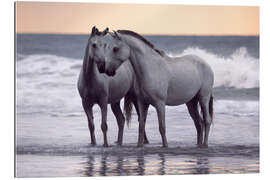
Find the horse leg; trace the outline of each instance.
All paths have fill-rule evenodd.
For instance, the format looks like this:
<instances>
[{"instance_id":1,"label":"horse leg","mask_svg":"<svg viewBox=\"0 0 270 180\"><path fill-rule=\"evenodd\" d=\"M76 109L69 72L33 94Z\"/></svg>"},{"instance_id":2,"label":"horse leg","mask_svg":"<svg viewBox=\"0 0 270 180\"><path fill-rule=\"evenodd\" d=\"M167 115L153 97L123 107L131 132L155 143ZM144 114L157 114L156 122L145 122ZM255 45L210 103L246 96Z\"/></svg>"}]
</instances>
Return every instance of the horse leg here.
<instances>
[{"instance_id":1,"label":"horse leg","mask_svg":"<svg viewBox=\"0 0 270 180\"><path fill-rule=\"evenodd\" d=\"M117 120L118 128L119 128L118 133L118 138L116 143L121 146L123 141L123 135L124 125L125 119L120 107L120 102L115 103L111 104L111 107L112 111L114 114Z\"/></svg>"},{"instance_id":2,"label":"horse leg","mask_svg":"<svg viewBox=\"0 0 270 180\"><path fill-rule=\"evenodd\" d=\"M101 109L102 119L101 124L101 128L103 133L104 139L104 145L102 146L107 147L108 147L107 134L107 128L108 130L107 123L107 101L108 103L107 98L102 98L104 99L100 100L99 105Z\"/></svg>"},{"instance_id":3,"label":"horse leg","mask_svg":"<svg viewBox=\"0 0 270 180\"><path fill-rule=\"evenodd\" d=\"M139 117L139 131L138 142L137 146L140 147L142 147L144 142L145 125L145 120L147 115L148 107L149 109L149 104L145 104L140 101L138 101L138 107L140 116Z\"/></svg>"},{"instance_id":4,"label":"horse leg","mask_svg":"<svg viewBox=\"0 0 270 180\"><path fill-rule=\"evenodd\" d=\"M198 99L196 95L192 100L187 103L186 104L190 115L194 122L196 128L197 134L197 145L202 145L203 141L203 126L202 124L203 122L198 110Z\"/></svg>"},{"instance_id":5,"label":"horse leg","mask_svg":"<svg viewBox=\"0 0 270 180\"><path fill-rule=\"evenodd\" d=\"M84 110L86 113L88 120L88 126L90 133L91 139L91 143L92 145L96 145L96 140L94 131L95 129L93 121L93 114L92 110L93 104L85 102L87 101L85 100L83 98L82 103Z\"/></svg>"},{"instance_id":6,"label":"horse leg","mask_svg":"<svg viewBox=\"0 0 270 180\"><path fill-rule=\"evenodd\" d=\"M137 101L136 99L133 103L135 107L136 112L137 112L138 117L138 121L139 123L140 116L138 106ZM149 144L148 137L147 139L146 131L144 131L144 144ZM146 124L146 117L144 121ZM148 112L148 109L147 110ZM146 113L147 115L147 112Z\"/></svg>"},{"instance_id":7,"label":"horse leg","mask_svg":"<svg viewBox=\"0 0 270 180\"><path fill-rule=\"evenodd\" d=\"M159 102L161 103L157 103L156 107L155 105L157 112L157 113L159 124L159 129L162 139L163 147L168 147L166 136L166 132L165 117L165 103L163 102Z\"/></svg>"},{"instance_id":8,"label":"horse leg","mask_svg":"<svg viewBox=\"0 0 270 180\"><path fill-rule=\"evenodd\" d=\"M204 138L203 147L208 147L208 139L210 128L212 121L212 119L209 112L209 106L211 95L211 94L206 95L208 96L200 96L199 100L202 110L203 114L203 118L204 122L205 130Z\"/></svg>"}]
</instances>

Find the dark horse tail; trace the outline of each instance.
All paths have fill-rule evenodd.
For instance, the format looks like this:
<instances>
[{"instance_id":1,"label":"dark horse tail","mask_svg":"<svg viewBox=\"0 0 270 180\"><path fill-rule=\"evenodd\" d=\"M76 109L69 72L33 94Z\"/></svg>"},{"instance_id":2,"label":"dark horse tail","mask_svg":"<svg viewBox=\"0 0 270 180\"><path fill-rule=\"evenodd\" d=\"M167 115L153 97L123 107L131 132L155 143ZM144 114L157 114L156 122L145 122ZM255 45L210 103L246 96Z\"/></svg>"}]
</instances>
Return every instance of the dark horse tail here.
<instances>
[{"instance_id":1,"label":"dark horse tail","mask_svg":"<svg viewBox=\"0 0 270 180\"><path fill-rule=\"evenodd\" d=\"M133 93L129 92L128 92L125 97L124 102L124 112L126 119L126 121L129 128L129 126L131 118L132 110L133 96L134 98Z\"/></svg>"},{"instance_id":2,"label":"dark horse tail","mask_svg":"<svg viewBox=\"0 0 270 180\"><path fill-rule=\"evenodd\" d=\"M209 113L211 118L212 124L213 122L213 96L211 95L209 103Z\"/></svg>"}]
</instances>

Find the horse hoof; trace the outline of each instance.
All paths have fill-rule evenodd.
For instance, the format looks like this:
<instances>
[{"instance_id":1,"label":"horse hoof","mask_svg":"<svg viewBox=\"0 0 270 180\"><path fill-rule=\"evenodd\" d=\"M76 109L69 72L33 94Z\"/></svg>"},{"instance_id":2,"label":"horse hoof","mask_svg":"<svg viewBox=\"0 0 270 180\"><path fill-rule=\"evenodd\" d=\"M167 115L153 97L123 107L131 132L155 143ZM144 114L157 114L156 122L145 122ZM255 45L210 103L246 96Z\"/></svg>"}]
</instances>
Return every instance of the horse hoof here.
<instances>
[{"instance_id":1,"label":"horse hoof","mask_svg":"<svg viewBox=\"0 0 270 180\"><path fill-rule=\"evenodd\" d=\"M122 143L116 143L116 145L121 147L122 145Z\"/></svg>"},{"instance_id":2,"label":"horse hoof","mask_svg":"<svg viewBox=\"0 0 270 180\"><path fill-rule=\"evenodd\" d=\"M149 144L149 141L148 140L144 140L144 144Z\"/></svg>"},{"instance_id":3,"label":"horse hoof","mask_svg":"<svg viewBox=\"0 0 270 180\"><path fill-rule=\"evenodd\" d=\"M95 143L91 142L90 145L92 146L96 146L96 143L94 142Z\"/></svg>"},{"instance_id":4,"label":"horse hoof","mask_svg":"<svg viewBox=\"0 0 270 180\"><path fill-rule=\"evenodd\" d=\"M167 148L168 147L168 143L166 142L161 143L163 144L162 147Z\"/></svg>"},{"instance_id":5,"label":"horse hoof","mask_svg":"<svg viewBox=\"0 0 270 180\"><path fill-rule=\"evenodd\" d=\"M123 144L118 141L113 142L118 146L123 146L121 145Z\"/></svg>"},{"instance_id":6,"label":"horse hoof","mask_svg":"<svg viewBox=\"0 0 270 180\"><path fill-rule=\"evenodd\" d=\"M108 144L104 144L103 147L109 147Z\"/></svg>"},{"instance_id":7,"label":"horse hoof","mask_svg":"<svg viewBox=\"0 0 270 180\"><path fill-rule=\"evenodd\" d=\"M143 147L143 144L137 144L137 147Z\"/></svg>"},{"instance_id":8,"label":"horse hoof","mask_svg":"<svg viewBox=\"0 0 270 180\"><path fill-rule=\"evenodd\" d=\"M206 144L201 144L197 146L200 148L204 148L202 149L207 148L208 148L208 145Z\"/></svg>"}]
</instances>

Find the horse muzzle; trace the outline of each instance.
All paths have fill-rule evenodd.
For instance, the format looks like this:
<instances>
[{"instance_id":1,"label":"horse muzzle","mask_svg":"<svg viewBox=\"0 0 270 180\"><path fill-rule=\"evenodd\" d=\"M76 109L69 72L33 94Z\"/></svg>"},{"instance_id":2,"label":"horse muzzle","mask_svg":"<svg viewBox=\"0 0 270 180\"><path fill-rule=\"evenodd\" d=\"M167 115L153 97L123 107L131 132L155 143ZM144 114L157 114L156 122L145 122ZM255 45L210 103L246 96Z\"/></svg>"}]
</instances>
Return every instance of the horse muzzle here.
<instances>
[{"instance_id":1,"label":"horse muzzle","mask_svg":"<svg viewBox=\"0 0 270 180\"><path fill-rule=\"evenodd\" d=\"M116 74L115 70L106 70L106 74L109 76L114 76Z\"/></svg>"},{"instance_id":2,"label":"horse muzzle","mask_svg":"<svg viewBox=\"0 0 270 180\"><path fill-rule=\"evenodd\" d=\"M97 66L100 73L105 73L105 61L99 61L98 63L97 61Z\"/></svg>"}]
</instances>

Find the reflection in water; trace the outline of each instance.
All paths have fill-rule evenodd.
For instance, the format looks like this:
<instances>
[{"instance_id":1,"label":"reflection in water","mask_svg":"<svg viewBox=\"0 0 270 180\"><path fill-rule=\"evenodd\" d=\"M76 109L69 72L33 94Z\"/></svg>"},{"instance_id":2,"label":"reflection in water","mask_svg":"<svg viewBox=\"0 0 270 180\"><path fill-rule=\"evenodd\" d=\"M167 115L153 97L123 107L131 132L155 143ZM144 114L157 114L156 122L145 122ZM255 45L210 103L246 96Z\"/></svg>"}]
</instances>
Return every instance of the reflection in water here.
<instances>
[{"instance_id":1,"label":"reflection in water","mask_svg":"<svg viewBox=\"0 0 270 180\"><path fill-rule=\"evenodd\" d=\"M122 176L120 175L124 175L123 172L124 172L123 165L123 157L122 156L118 156L117 159L117 175Z\"/></svg>"},{"instance_id":2,"label":"reflection in water","mask_svg":"<svg viewBox=\"0 0 270 180\"><path fill-rule=\"evenodd\" d=\"M166 174L165 167L166 169L165 164L165 157L163 153L160 153L158 154L160 158L160 162L159 175L165 175Z\"/></svg>"},{"instance_id":3,"label":"reflection in water","mask_svg":"<svg viewBox=\"0 0 270 180\"><path fill-rule=\"evenodd\" d=\"M141 154L139 155L137 155L137 164L138 162L137 170L138 174L136 175L143 175L146 173L144 173L145 171L145 167L144 162L145 164L144 160L144 156Z\"/></svg>"},{"instance_id":4,"label":"reflection in water","mask_svg":"<svg viewBox=\"0 0 270 180\"><path fill-rule=\"evenodd\" d=\"M197 157L196 164L196 168L194 170L194 174L209 174L209 162L207 157L199 157L201 156Z\"/></svg>"},{"instance_id":5,"label":"reflection in water","mask_svg":"<svg viewBox=\"0 0 270 180\"><path fill-rule=\"evenodd\" d=\"M207 153L188 155L184 154L178 155L166 153L146 154L140 152L133 155L126 155L114 154L110 153L94 154L86 156L86 160L81 161L80 167L79 174L83 176L123 176L150 175L169 175L192 174L206 174L229 173L243 173L250 172L259 173L259 161L254 163L254 160L246 159L243 158L239 160L239 156L235 157L228 156L220 157L214 157L207 155Z\"/></svg>"},{"instance_id":6,"label":"reflection in water","mask_svg":"<svg viewBox=\"0 0 270 180\"><path fill-rule=\"evenodd\" d=\"M88 160L85 167L85 171L82 173L86 176L94 176L93 171L94 173L94 164L95 160L93 156L89 156L88 159Z\"/></svg>"},{"instance_id":7,"label":"reflection in water","mask_svg":"<svg viewBox=\"0 0 270 180\"><path fill-rule=\"evenodd\" d=\"M106 176L107 174L107 168L108 170L107 163L107 159L108 155L107 154L103 154L102 159L101 157L101 162L100 175L102 176Z\"/></svg>"},{"instance_id":8,"label":"reflection in water","mask_svg":"<svg viewBox=\"0 0 270 180\"><path fill-rule=\"evenodd\" d=\"M172 155L168 155L161 153L154 155L146 155L139 153L135 156L128 156L112 155L105 153L101 155L89 156L87 158L87 162L83 163L83 176L117 176L140 175L155 175L178 174L186 173L191 174L209 174L209 164L208 157L200 156L190 156L190 160L176 156Z\"/></svg>"}]
</instances>

